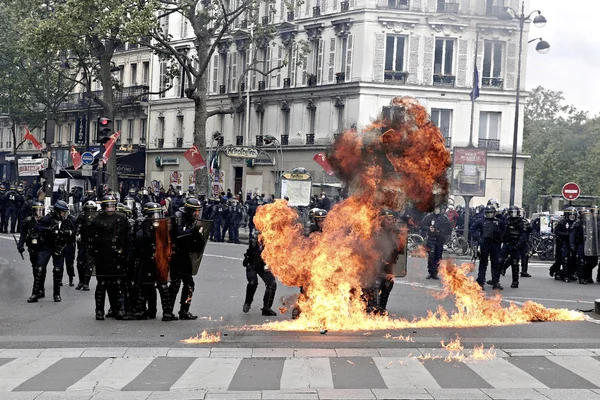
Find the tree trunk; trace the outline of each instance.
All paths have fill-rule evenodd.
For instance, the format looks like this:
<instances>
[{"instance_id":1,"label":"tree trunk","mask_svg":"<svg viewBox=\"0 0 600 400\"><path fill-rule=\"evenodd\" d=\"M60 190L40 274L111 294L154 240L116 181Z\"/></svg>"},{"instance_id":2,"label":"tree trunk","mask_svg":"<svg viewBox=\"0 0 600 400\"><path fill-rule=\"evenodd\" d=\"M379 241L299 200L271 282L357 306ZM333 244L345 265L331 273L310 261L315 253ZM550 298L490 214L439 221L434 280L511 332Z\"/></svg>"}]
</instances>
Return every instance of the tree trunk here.
<instances>
[{"instance_id":1,"label":"tree trunk","mask_svg":"<svg viewBox=\"0 0 600 400\"><path fill-rule=\"evenodd\" d=\"M112 120L114 125L115 107L114 93L112 80L111 65L112 54L103 54L99 57L100 63L100 79L102 86L102 97L105 104L103 108L104 114L103 116ZM112 150L105 168L106 174L106 178L104 182L108 185L108 187L116 191L118 190L117 164L116 153L117 150L115 145Z\"/></svg>"},{"instance_id":2,"label":"tree trunk","mask_svg":"<svg viewBox=\"0 0 600 400\"><path fill-rule=\"evenodd\" d=\"M192 98L194 101L194 133L193 131L194 142L206 164L206 168L199 169L195 173L195 178L196 182L195 187L197 195L206 195L207 199L211 195L209 171L210 167L210 161L207 156L206 139L207 105L207 75L206 73L196 77L194 84L195 89ZM208 56L210 43L200 42L197 46L197 52L200 65Z\"/></svg>"}]
</instances>

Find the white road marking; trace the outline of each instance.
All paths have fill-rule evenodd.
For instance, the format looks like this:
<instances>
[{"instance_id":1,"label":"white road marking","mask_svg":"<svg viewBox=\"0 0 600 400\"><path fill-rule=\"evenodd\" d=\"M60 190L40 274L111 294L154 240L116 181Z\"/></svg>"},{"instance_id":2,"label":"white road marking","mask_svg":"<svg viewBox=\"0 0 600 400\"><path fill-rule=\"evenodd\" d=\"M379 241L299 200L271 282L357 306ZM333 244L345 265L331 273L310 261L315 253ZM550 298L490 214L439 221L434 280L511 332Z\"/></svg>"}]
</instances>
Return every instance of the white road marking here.
<instances>
[{"instance_id":1,"label":"white road marking","mask_svg":"<svg viewBox=\"0 0 600 400\"><path fill-rule=\"evenodd\" d=\"M334 388L330 363L329 358L301 358L289 359L285 360L279 387L283 390L288 389L301 389L305 388L318 389L332 389Z\"/></svg>"},{"instance_id":2,"label":"white road marking","mask_svg":"<svg viewBox=\"0 0 600 400\"><path fill-rule=\"evenodd\" d=\"M228 259L233 260L243 261L243 258L233 257L225 256L221 255L209 254L204 254L204 256L220 258Z\"/></svg>"},{"instance_id":3,"label":"white road marking","mask_svg":"<svg viewBox=\"0 0 600 400\"><path fill-rule=\"evenodd\" d=\"M592 357L586 356L571 357L565 356L545 356L550 360L587 380L596 385L600 372L600 362Z\"/></svg>"},{"instance_id":4,"label":"white road marking","mask_svg":"<svg viewBox=\"0 0 600 400\"><path fill-rule=\"evenodd\" d=\"M524 388L538 388L547 389L548 387L524 371L510 363L502 358L496 358L488 360L464 363L487 382L497 389Z\"/></svg>"},{"instance_id":5,"label":"white road marking","mask_svg":"<svg viewBox=\"0 0 600 400\"><path fill-rule=\"evenodd\" d=\"M422 388L431 389L440 389L440 386L432 375L418 359L411 357L372 357L386 385L390 389Z\"/></svg>"},{"instance_id":6,"label":"white road marking","mask_svg":"<svg viewBox=\"0 0 600 400\"><path fill-rule=\"evenodd\" d=\"M227 390L227 389L237 370L242 359L240 358L221 358L217 359L205 358L197 358L190 366L182 376L171 386L170 390L209 389L216 389Z\"/></svg>"},{"instance_id":7,"label":"white road marking","mask_svg":"<svg viewBox=\"0 0 600 400\"><path fill-rule=\"evenodd\" d=\"M26 381L34 377L60 360L60 358L38 358L24 357L22 358L18 358L0 367L0 392L7 392L11 391Z\"/></svg>"},{"instance_id":8,"label":"white road marking","mask_svg":"<svg viewBox=\"0 0 600 400\"><path fill-rule=\"evenodd\" d=\"M83 378L68 388L67 391L91 391L108 390L119 391L125 386L139 375L154 359L154 357L134 357L130 358L109 358Z\"/></svg>"}]
</instances>

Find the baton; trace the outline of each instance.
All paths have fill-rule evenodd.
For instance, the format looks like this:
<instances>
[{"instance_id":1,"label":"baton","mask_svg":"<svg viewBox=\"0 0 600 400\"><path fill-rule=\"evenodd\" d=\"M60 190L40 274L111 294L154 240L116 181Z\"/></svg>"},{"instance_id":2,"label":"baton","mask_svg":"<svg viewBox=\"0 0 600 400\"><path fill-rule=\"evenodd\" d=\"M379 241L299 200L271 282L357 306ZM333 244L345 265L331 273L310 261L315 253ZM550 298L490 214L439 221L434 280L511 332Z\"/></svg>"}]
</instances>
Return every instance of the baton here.
<instances>
[{"instance_id":1,"label":"baton","mask_svg":"<svg viewBox=\"0 0 600 400\"><path fill-rule=\"evenodd\" d=\"M14 240L17 247L18 250L18 242L15 236L16 235L12 235ZM24 258L23 254L19 252L19 253L22 258L23 261L24 259Z\"/></svg>"}]
</instances>

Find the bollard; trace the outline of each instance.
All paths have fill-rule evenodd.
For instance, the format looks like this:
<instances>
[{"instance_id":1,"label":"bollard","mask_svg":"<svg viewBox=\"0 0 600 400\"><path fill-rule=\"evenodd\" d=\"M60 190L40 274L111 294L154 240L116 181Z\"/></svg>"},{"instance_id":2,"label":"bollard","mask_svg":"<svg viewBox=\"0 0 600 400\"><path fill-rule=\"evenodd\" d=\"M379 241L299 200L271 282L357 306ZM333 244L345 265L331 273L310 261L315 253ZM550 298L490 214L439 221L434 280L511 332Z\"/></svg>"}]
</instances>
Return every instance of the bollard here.
<instances>
[{"instance_id":1,"label":"bollard","mask_svg":"<svg viewBox=\"0 0 600 400\"><path fill-rule=\"evenodd\" d=\"M595 306L594 311L596 314L600 314L600 299L596 299L595 302Z\"/></svg>"}]
</instances>

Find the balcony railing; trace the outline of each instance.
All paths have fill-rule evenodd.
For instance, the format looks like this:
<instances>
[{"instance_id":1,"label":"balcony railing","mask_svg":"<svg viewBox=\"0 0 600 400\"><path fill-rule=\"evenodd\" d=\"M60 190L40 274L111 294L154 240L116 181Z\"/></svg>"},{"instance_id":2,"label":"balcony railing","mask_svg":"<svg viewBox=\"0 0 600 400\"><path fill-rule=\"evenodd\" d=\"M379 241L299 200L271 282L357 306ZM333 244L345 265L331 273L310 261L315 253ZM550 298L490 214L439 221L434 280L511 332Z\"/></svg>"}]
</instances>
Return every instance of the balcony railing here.
<instances>
[{"instance_id":1,"label":"balcony railing","mask_svg":"<svg viewBox=\"0 0 600 400\"><path fill-rule=\"evenodd\" d=\"M335 74L336 83L341 83L345 82L345 72L339 72Z\"/></svg>"},{"instance_id":2,"label":"balcony railing","mask_svg":"<svg viewBox=\"0 0 600 400\"><path fill-rule=\"evenodd\" d=\"M437 8L437 12L444 13L458 13L459 11L459 3L438 3Z\"/></svg>"},{"instance_id":3,"label":"balcony railing","mask_svg":"<svg viewBox=\"0 0 600 400\"><path fill-rule=\"evenodd\" d=\"M289 78L284 78L283 81L283 88L290 88L291 86L291 79Z\"/></svg>"},{"instance_id":4,"label":"balcony railing","mask_svg":"<svg viewBox=\"0 0 600 400\"><path fill-rule=\"evenodd\" d=\"M176 147L178 148L182 148L183 146L183 138L176 138Z\"/></svg>"},{"instance_id":5,"label":"balcony railing","mask_svg":"<svg viewBox=\"0 0 600 400\"><path fill-rule=\"evenodd\" d=\"M269 23L269 17L267 16L263 16L261 20L261 22L263 27L268 25Z\"/></svg>"},{"instance_id":6,"label":"balcony railing","mask_svg":"<svg viewBox=\"0 0 600 400\"><path fill-rule=\"evenodd\" d=\"M391 9L404 10L408 10L409 8L408 0L388 0L387 3L383 8Z\"/></svg>"},{"instance_id":7,"label":"balcony railing","mask_svg":"<svg viewBox=\"0 0 600 400\"><path fill-rule=\"evenodd\" d=\"M257 135L256 138L256 146L263 146L264 144L263 136L261 135Z\"/></svg>"},{"instance_id":8,"label":"balcony railing","mask_svg":"<svg viewBox=\"0 0 600 400\"><path fill-rule=\"evenodd\" d=\"M309 145L314 145L315 143L315 134L306 134L306 144Z\"/></svg>"},{"instance_id":9,"label":"balcony railing","mask_svg":"<svg viewBox=\"0 0 600 400\"><path fill-rule=\"evenodd\" d=\"M447 86L454 86L455 84L456 77L453 75L446 75L434 74L433 79L433 83L434 85Z\"/></svg>"},{"instance_id":10,"label":"balcony railing","mask_svg":"<svg viewBox=\"0 0 600 400\"><path fill-rule=\"evenodd\" d=\"M164 146L164 139L158 139L158 148L163 148Z\"/></svg>"},{"instance_id":11,"label":"balcony railing","mask_svg":"<svg viewBox=\"0 0 600 400\"><path fill-rule=\"evenodd\" d=\"M478 141L478 147L490 150L499 150L499 146L500 140L498 139L483 139L479 138Z\"/></svg>"},{"instance_id":12,"label":"balcony railing","mask_svg":"<svg viewBox=\"0 0 600 400\"><path fill-rule=\"evenodd\" d=\"M314 74L308 74L307 77L307 85L310 86L316 86L317 84L317 76Z\"/></svg>"},{"instance_id":13,"label":"balcony railing","mask_svg":"<svg viewBox=\"0 0 600 400\"><path fill-rule=\"evenodd\" d=\"M287 14L287 21L289 22L294 20L294 11L288 11Z\"/></svg>"},{"instance_id":14,"label":"balcony railing","mask_svg":"<svg viewBox=\"0 0 600 400\"><path fill-rule=\"evenodd\" d=\"M406 83L407 75L408 77L408 72L394 71L385 71L384 74L384 81L386 82L399 83L403 84Z\"/></svg>"},{"instance_id":15,"label":"balcony railing","mask_svg":"<svg viewBox=\"0 0 600 400\"><path fill-rule=\"evenodd\" d=\"M226 94L226 86L224 85L219 85L219 94Z\"/></svg>"},{"instance_id":16,"label":"balcony railing","mask_svg":"<svg viewBox=\"0 0 600 400\"><path fill-rule=\"evenodd\" d=\"M503 78L493 77L486 77L482 78L482 87L497 88L502 88L503 84Z\"/></svg>"},{"instance_id":17,"label":"balcony railing","mask_svg":"<svg viewBox=\"0 0 600 400\"><path fill-rule=\"evenodd\" d=\"M258 81L258 90L265 90L266 86L266 81L262 80L264 81Z\"/></svg>"},{"instance_id":18,"label":"balcony railing","mask_svg":"<svg viewBox=\"0 0 600 400\"><path fill-rule=\"evenodd\" d=\"M341 4L341 11L348 11L349 9L349 1L342 1Z\"/></svg>"},{"instance_id":19,"label":"balcony railing","mask_svg":"<svg viewBox=\"0 0 600 400\"><path fill-rule=\"evenodd\" d=\"M449 148L451 147L451 143L452 143L451 137L444 137L445 147Z\"/></svg>"},{"instance_id":20,"label":"balcony railing","mask_svg":"<svg viewBox=\"0 0 600 400\"><path fill-rule=\"evenodd\" d=\"M289 135L285 134L287 135L281 135L280 142L281 146L290 144L289 143Z\"/></svg>"},{"instance_id":21,"label":"balcony railing","mask_svg":"<svg viewBox=\"0 0 600 400\"><path fill-rule=\"evenodd\" d=\"M313 17L317 17L321 15L321 7L319 6L314 6L313 9Z\"/></svg>"},{"instance_id":22,"label":"balcony railing","mask_svg":"<svg viewBox=\"0 0 600 400\"><path fill-rule=\"evenodd\" d=\"M239 135L237 136L236 137L236 145L243 145L243 141L244 137L240 135Z\"/></svg>"}]
</instances>

